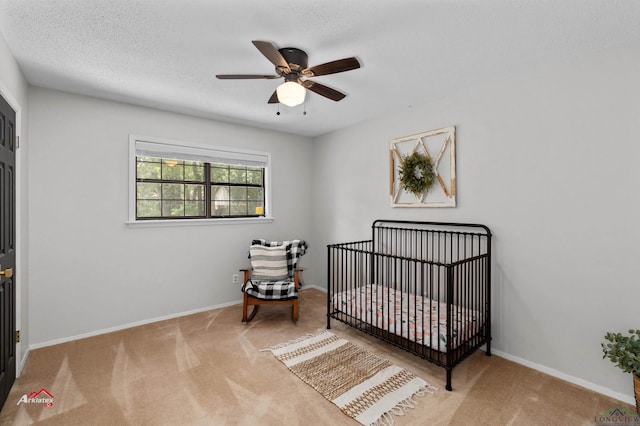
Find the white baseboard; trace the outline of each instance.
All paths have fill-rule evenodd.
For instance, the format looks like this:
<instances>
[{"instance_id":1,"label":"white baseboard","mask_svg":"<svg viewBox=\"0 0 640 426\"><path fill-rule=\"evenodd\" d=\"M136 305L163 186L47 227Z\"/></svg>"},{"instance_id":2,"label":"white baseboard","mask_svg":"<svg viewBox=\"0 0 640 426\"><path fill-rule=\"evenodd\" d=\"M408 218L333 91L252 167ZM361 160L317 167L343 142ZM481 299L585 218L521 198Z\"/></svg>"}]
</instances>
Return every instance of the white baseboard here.
<instances>
[{"instance_id":1,"label":"white baseboard","mask_svg":"<svg viewBox=\"0 0 640 426\"><path fill-rule=\"evenodd\" d=\"M233 301L225 303L169 315L140 321L123 325L94 331L78 335L57 339L35 344L31 344L27 350L27 354L31 348L31 350L51 346L58 344L95 336L122 330L151 323L180 317L234 305L242 304L242 300ZM328 291L324 288L305 284L302 291L313 288L326 293ZM24 364L27 357L25 356L21 363Z\"/></svg>"},{"instance_id":2,"label":"white baseboard","mask_svg":"<svg viewBox=\"0 0 640 426\"><path fill-rule=\"evenodd\" d=\"M593 391L610 397L631 405L635 405L635 400L633 396L617 392L602 386L593 383L561 372L552 368L529 361L525 359L496 350L492 348L491 353L506 359L560 379L577 385Z\"/></svg>"},{"instance_id":3,"label":"white baseboard","mask_svg":"<svg viewBox=\"0 0 640 426\"><path fill-rule=\"evenodd\" d=\"M109 333L148 324L161 321L199 313L220 308L241 304L242 304L242 300L238 300L222 304L205 307L197 309L155 318L149 319L114 327L94 331L82 334L44 342L30 345L26 353L28 353L29 349L37 349L63 343ZM26 362L26 355L23 361Z\"/></svg>"},{"instance_id":4,"label":"white baseboard","mask_svg":"<svg viewBox=\"0 0 640 426\"><path fill-rule=\"evenodd\" d=\"M303 291L307 289L311 289L312 288L318 290L322 292L327 293L327 289L323 287L319 287L314 285L304 284L302 288L300 289Z\"/></svg>"},{"instance_id":5,"label":"white baseboard","mask_svg":"<svg viewBox=\"0 0 640 426\"><path fill-rule=\"evenodd\" d=\"M24 354L24 356L20 360L18 368L16 372L16 378L20 376L26 364L28 357L30 353L30 348L28 347Z\"/></svg>"}]
</instances>

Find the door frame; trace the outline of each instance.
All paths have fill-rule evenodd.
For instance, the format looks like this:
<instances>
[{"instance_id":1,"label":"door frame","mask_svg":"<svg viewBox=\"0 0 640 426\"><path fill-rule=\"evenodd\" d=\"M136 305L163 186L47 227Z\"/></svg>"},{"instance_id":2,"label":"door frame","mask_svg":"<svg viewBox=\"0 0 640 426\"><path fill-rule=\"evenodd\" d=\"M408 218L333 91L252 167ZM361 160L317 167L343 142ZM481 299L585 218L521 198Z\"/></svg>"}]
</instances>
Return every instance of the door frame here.
<instances>
[{"instance_id":1,"label":"door frame","mask_svg":"<svg viewBox=\"0 0 640 426\"><path fill-rule=\"evenodd\" d=\"M18 148L16 142L15 156L15 215L16 219L15 226L16 237L15 254L15 269L19 272L14 276L14 280L16 295L16 319L15 317L16 330L22 330L22 302L21 279L23 270L22 265L22 235L21 231L22 223L22 213L21 209L22 199L22 180L21 176L22 162L21 148ZM20 145L23 146L25 142L22 138L22 107L10 91L0 79L0 95L5 99L16 114L16 141L20 138ZM20 376L28 355L28 345L24 356L22 356L22 345L25 337L28 338L28 333L22 333L21 341L16 343L16 379Z\"/></svg>"}]
</instances>

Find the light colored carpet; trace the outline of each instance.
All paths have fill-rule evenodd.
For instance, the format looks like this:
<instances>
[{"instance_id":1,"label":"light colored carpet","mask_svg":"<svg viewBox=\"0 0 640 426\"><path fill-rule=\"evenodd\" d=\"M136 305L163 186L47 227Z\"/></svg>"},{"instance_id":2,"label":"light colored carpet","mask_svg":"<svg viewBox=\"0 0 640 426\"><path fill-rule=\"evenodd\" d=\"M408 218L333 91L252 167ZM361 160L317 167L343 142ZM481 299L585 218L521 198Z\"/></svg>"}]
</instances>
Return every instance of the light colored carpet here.
<instances>
[{"instance_id":1,"label":"light colored carpet","mask_svg":"<svg viewBox=\"0 0 640 426\"><path fill-rule=\"evenodd\" d=\"M22 375L16 382L0 414L0 425L277 425L358 424L294 375L270 353L260 350L326 327L326 294L310 288L301 293L299 322L295 325L290 319L290 308L282 306L263 306L253 321L247 325L241 322L241 306L235 306L164 321L32 351ZM332 332L414 373L441 390L424 399L404 416L395 418L396 425L594 425L594 416L613 407L625 407L633 413L633 407L495 356L487 357L479 351L453 370L453 392L444 391L445 371L421 359L333 321ZM54 396L54 404L50 408L40 404L16 404L22 396L44 388Z\"/></svg>"}]
</instances>

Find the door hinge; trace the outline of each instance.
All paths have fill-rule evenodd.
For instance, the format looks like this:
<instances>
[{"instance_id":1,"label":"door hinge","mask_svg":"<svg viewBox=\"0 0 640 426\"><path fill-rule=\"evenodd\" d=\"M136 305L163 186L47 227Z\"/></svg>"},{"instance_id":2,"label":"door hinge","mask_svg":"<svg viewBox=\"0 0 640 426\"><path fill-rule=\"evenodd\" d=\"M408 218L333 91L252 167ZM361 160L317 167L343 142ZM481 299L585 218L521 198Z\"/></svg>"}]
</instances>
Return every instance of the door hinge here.
<instances>
[{"instance_id":1,"label":"door hinge","mask_svg":"<svg viewBox=\"0 0 640 426\"><path fill-rule=\"evenodd\" d=\"M20 331L18 330L16 330L16 343L19 343L20 341Z\"/></svg>"},{"instance_id":2,"label":"door hinge","mask_svg":"<svg viewBox=\"0 0 640 426\"><path fill-rule=\"evenodd\" d=\"M20 146L20 136L16 136L16 148L19 148Z\"/></svg>"}]
</instances>

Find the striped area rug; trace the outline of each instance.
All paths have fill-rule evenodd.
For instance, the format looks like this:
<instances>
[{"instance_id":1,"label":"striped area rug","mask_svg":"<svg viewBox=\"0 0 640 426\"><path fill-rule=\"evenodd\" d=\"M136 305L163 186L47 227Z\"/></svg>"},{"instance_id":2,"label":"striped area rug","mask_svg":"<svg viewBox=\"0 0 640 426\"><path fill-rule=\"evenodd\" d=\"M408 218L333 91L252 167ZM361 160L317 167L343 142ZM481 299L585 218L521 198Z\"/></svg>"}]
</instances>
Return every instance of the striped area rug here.
<instances>
[{"instance_id":1,"label":"striped area rug","mask_svg":"<svg viewBox=\"0 0 640 426\"><path fill-rule=\"evenodd\" d=\"M267 349L292 372L339 408L343 413L364 425L393 424L393 415L403 415L406 409L415 407L418 402L415 396L424 396L437 390L424 380L401 368L328 331L304 337Z\"/></svg>"}]
</instances>

